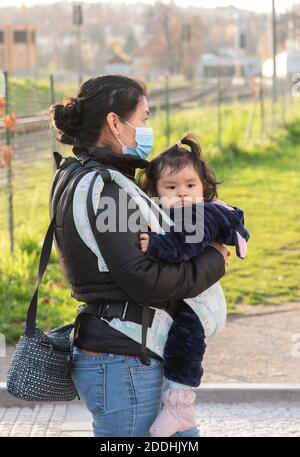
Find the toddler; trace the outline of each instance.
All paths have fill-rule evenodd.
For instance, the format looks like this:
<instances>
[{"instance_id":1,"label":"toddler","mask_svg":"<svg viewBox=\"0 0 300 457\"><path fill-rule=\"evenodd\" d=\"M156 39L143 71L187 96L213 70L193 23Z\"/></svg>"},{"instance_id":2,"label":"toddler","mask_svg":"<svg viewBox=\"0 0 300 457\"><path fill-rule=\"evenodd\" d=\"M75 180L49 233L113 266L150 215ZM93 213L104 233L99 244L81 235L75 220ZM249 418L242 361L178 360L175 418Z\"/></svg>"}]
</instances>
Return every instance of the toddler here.
<instances>
[{"instance_id":1,"label":"toddler","mask_svg":"<svg viewBox=\"0 0 300 457\"><path fill-rule=\"evenodd\" d=\"M140 185L150 197L159 197L159 204L166 210L175 224L163 235L150 232L140 234L141 249L150 259L174 262L180 262L191 258L216 241L222 244L235 246L237 256L244 258L247 252L247 242L250 236L244 225L244 214L241 209L228 205L217 199L217 183L214 174L201 156L201 148L196 137L191 133L154 159L144 171L140 178ZM196 416L193 404L196 396L192 388L200 385L203 372L201 364L206 347L204 329L199 318L184 301L172 323L164 350L164 366L167 389L163 393L163 407L150 429L151 436L156 437L170 436L178 431L186 430L196 425Z\"/></svg>"}]
</instances>

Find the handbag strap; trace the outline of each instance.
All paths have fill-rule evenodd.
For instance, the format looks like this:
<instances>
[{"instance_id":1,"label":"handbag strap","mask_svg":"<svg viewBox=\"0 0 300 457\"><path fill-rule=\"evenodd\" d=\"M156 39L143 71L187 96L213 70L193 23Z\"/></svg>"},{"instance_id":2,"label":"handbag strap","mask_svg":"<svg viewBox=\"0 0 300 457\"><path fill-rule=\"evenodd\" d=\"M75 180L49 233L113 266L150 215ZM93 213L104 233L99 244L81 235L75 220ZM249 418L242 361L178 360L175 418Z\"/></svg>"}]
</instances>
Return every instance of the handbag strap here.
<instances>
[{"instance_id":1,"label":"handbag strap","mask_svg":"<svg viewBox=\"0 0 300 457\"><path fill-rule=\"evenodd\" d=\"M27 314L26 322L25 335L30 338L34 337L36 332L36 318L37 314L38 294L39 287L47 267L50 258L53 242L54 232L55 228L56 220L57 209L62 198L68 188L68 184L71 180L74 175L72 173L57 201L56 207L53 212L53 214L44 239L42 247L39 261L38 276L38 280L37 285L29 306Z\"/></svg>"},{"instance_id":2,"label":"handbag strap","mask_svg":"<svg viewBox=\"0 0 300 457\"><path fill-rule=\"evenodd\" d=\"M36 328L37 300L38 302L38 290L44 274L48 265L52 247L56 217L57 207L54 212L45 237L42 248L40 256L38 275L38 283L30 303L27 315L26 324L26 328L25 333L27 337L31 338L35 336Z\"/></svg>"}]
</instances>

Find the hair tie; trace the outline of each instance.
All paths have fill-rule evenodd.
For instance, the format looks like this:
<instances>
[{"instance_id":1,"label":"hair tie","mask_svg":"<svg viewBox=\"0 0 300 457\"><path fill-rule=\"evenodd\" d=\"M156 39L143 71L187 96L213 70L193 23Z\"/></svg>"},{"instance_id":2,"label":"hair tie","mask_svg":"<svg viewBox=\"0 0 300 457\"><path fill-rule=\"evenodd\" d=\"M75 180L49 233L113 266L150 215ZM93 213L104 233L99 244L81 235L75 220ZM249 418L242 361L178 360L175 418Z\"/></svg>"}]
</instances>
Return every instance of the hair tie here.
<instances>
[{"instance_id":1,"label":"hair tie","mask_svg":"<svg viewBox=\"0 0 300 457\"><path fill-rule=\"evenodd\" d=\"M174 148L175 146L178 150L179 149L182 143L181 140L179 140L175 143Z\"/></svg>"},{"instance_id":2,"label":"hair tie","mask_svg":"<svg viewBox=\"0 0 300 457\"><path fill-rule=\"evenodd\" d=\"M79 116L81 115L82 110L83 106L82 101L80 98L76 98L74 101L74 107Z\"/></svg>"}]
</instances>

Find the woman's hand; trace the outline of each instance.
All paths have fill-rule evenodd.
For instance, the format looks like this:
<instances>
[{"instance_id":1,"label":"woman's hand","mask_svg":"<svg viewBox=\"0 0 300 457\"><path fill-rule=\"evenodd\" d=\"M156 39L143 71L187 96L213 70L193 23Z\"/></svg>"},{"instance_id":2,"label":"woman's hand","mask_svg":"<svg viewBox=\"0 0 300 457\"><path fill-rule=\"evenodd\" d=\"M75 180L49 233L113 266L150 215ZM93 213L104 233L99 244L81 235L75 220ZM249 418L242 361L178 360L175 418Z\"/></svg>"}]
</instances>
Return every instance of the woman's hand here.
<instances>
[{"instance_id":1,"label":"woman's hand","mask_svg":"<svg viewBox=\"0 0 300 457\"><path fill-rule=\"evenodd\" d=\"M149 242L149 236L145 233L143 233L139 235L140 241L140 245L142 252L146 253L148 248Z\"/></svg>"},{"instance_id":2,"label":"woman's hand","mask_svg":"<svg viewBox=\"0 0 300 457\"><path fill-rule=\"evenodd\" d=\"M227 249L225 245L220 243L216 241L214 241L209 245L211 246L218 250L223 256L226 268L229 264L229 257L231 256L231 252Z\"/></svg>"}]
</instances>

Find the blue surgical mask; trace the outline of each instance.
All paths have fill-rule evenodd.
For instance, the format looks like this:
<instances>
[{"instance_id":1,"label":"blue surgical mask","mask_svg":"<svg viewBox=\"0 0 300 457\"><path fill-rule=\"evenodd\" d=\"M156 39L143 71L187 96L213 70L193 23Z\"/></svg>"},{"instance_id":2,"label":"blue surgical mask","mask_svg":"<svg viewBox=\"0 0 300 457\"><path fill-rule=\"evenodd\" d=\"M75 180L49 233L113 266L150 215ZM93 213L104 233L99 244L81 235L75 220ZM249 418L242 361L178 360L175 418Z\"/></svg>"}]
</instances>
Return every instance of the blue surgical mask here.
<instances>
[{"instance_id":1,"label":"blue surgical mask","mask_svg":"<svg viewBox=\"0 0 300 457\"><path fill-rule=\"evenodd\" d=\"M154 141L153 129L149 127L136 127L132 126L129 122L125 121L128 125L136 130L135 136L135 140L137 144L135 148L124 145L117 137L117 139L122 146L122 150L123 154L129 154L134 155L143 159L146 159L150 153L153 147L153 139Z\"/></svg>"}]
</instances>

